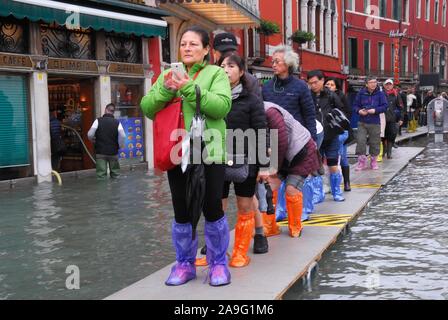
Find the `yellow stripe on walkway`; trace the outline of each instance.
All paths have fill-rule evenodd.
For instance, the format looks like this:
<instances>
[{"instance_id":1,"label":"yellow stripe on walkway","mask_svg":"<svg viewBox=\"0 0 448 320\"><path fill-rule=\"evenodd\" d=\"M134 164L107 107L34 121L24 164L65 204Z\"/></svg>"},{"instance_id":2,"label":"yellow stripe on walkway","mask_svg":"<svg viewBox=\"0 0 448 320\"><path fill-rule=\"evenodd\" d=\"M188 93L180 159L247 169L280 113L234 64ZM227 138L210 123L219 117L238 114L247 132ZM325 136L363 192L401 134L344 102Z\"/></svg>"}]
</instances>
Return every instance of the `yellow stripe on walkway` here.
<instances>
[{"instance_id":1,"label":"yellow stripe on walkway","mask_svg":"<svg viewBox=\"0 0 448 320\"><path fill-rule=\"evenodd\" d=\"M351 188L359 189L366 188L364 189L369 188L376 189L381 188L382 185L380 184L351 184Z\"/></svg>"},{"instance_id":2,"label":"yellow stripe on walkway","mask_svg":"<svg viewBox=\"0 0 448 320\"><path fill-rule=\"evenodd\" d=\"M349 214L311 214L309 220L302 222L302 226L327 226L342 227L348 223L352 218L353 216ZM278 222L279 226L288 226L288 220L282 220L284 221Z\"/></svg>"}]
</instances>

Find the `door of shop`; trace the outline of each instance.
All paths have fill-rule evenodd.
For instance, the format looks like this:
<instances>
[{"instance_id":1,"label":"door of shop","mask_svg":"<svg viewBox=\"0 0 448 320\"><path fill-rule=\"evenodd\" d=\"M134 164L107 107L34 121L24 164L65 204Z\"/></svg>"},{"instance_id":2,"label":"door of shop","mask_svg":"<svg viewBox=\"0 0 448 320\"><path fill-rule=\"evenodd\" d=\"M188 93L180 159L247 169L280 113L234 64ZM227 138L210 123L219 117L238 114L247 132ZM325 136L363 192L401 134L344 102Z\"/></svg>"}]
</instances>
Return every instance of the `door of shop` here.
<instances>
[{"instance_id":1,"label":"door of shop","mask_svg":"<svg viewBox=\"0 0 448 320\"><path fill-rule=\"evenodd\" d=\"M48 82L49 100L49 112L55 112L62 126L62 136L66 147L59 164L59 168L61 172L75 171L94 168L94 164L89 155L94 155L94 149L92 143L88 140L87 135L88 131L94 120L94 78L83 78L56 76L49 76Z\"/></svg>"}]
</instances>

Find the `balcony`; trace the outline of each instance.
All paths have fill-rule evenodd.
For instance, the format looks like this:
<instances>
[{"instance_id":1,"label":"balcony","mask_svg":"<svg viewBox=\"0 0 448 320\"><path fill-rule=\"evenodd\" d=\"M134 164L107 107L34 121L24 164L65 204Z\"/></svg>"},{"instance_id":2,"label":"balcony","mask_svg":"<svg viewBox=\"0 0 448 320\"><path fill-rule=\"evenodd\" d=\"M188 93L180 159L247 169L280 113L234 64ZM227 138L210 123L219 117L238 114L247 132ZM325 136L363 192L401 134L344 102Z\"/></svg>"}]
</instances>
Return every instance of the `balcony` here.
<instances>
[{"instance_id":1,"label":"balcony","mask_svg":"<svg viewBox=\"0 0 448 320\"><path fill-rule=\"evenodd\" d=\"M358 76L375 76L381 78L393 78L394 76L394 71L392 70L384 70L372 69L366 70L355 68L350 68L349 71L349 75ZM411 72L407 72L401 71L400 74L400 78L413 78L415 73Z\"/></svg>"}]
</instances>

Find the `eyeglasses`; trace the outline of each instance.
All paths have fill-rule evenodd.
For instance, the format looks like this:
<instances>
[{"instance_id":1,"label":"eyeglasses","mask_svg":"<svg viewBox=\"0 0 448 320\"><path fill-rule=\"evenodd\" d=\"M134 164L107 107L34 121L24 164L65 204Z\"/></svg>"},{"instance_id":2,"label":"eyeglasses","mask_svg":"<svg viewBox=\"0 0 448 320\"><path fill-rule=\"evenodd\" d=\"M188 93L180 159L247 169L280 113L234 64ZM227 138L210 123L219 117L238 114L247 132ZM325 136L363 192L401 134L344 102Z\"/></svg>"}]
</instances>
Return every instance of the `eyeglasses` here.
<instances>
[{"instance_id":1,"label":"eyeglasses","mask_svg":"<svg viewBox=\"0 0 448 320\"><path fill-rule=\"evenodd\" d=\"M320 80L316 80L314 81L309 81L308 84L310 85L314 85L318 84Z\"/></svg>"},{"instance_id":2,"label":"eyeglasses","mask_svg":"<svg viewBox=\"0 0 448 320\"><path fill-rule=\"evenodd\" d=\"M280 64L285 62L282 60L275 59L272 61L272 65L276 64Z\"/></svg>"}]
</instances>

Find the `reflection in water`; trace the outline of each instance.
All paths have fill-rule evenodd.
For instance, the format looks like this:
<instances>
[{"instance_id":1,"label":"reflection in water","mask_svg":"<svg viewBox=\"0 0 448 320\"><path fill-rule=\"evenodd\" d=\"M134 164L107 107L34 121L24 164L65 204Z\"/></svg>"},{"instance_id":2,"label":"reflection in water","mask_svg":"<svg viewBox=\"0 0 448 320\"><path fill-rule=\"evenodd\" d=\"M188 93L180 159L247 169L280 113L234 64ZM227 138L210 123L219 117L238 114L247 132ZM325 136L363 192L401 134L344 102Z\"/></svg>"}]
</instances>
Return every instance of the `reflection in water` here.
<instances>
[{"instance_id":1,"label":"reflection in water","mask_svg":"<svg viewBox=\"0 0 448 320\"><path fill-rule=\"evenodd\" d=\"M54 184L43 184L31 187L19 187L10 191L0 191L0 299L101 299L137 281L162 268L175 260L175 255L171 242L171 221L173 217L170 193L166 177L156 177L141 171L125 173L119 180L97 181L94 176L75 180L67 179L61 187ZM71 265L78 266L80 271L80 290L70 290L66 289L67 268ZM203 224L200 221L198 231L201 246L203 243ZM235 221L235 214L230 214L229 219L232 226ZM234 204L228 212L235 212Z\"/></svg>"},{"instance_id":2,"label":"reflection in water","mask_svg":"<svg viewBox=\"0 0 448 320\"><path fill-rule=\"evenodd\" d=\"M351 230L351 234L330 250L319 264L321 268L310 286L304 287L299 284L287 293L285 299L448 299L448 208L445 200L448 193L448 185L446 181L448 154L448 145L430 143L424 153L419 156L398 176L375 197L370 206L366 208Z\"/></svg>"}]
</instances>

